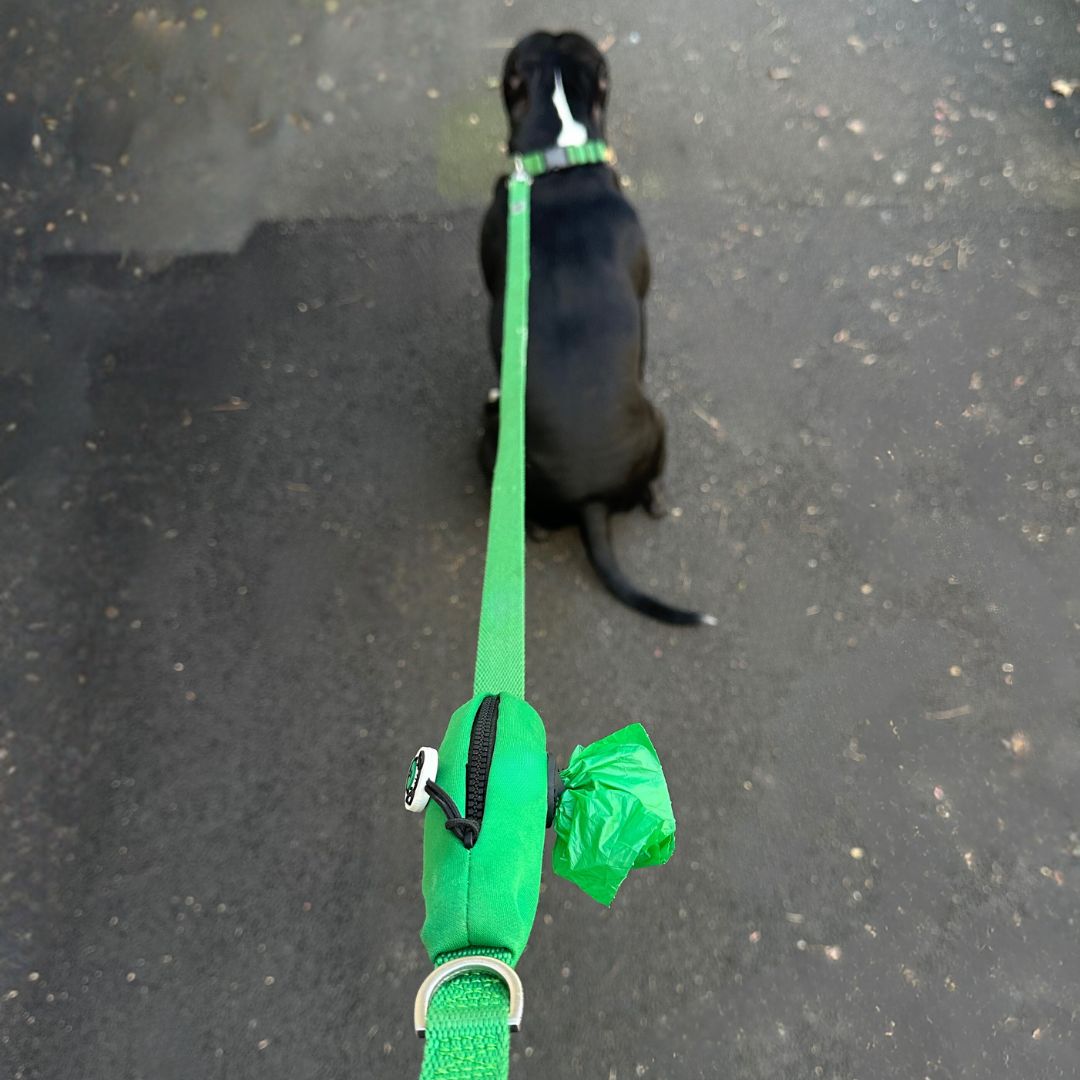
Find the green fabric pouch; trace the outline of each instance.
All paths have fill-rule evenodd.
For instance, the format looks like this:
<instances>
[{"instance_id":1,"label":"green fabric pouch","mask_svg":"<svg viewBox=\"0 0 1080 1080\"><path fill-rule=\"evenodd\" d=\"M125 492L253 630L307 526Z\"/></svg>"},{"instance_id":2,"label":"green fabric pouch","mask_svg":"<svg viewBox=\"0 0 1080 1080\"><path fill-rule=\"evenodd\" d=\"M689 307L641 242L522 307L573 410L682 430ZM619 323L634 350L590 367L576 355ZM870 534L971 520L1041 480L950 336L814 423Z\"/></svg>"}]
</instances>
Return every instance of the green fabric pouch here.
<instances>
[{"instance_id":1,"label":"green fabric pouch","mask_svg":"<svg viewBox=\"0 0 1080 1080\"><path fill-rule=\"evenodd\" d=\"M420 936L434 964L448 953L466 951L509 953L509 962L515 965L526 945L538 906L548 808L548 772L545 729L539 714L524 700L504 693L496 698L480 693L453 714L439 750L438 782L467 818L478 818L480 826L470 849L447 825L447 815L434 801L425 808L423 891L427 916ZM497 715L491 723L492 701L497 701Z\"/></svg>"}]
</instances>

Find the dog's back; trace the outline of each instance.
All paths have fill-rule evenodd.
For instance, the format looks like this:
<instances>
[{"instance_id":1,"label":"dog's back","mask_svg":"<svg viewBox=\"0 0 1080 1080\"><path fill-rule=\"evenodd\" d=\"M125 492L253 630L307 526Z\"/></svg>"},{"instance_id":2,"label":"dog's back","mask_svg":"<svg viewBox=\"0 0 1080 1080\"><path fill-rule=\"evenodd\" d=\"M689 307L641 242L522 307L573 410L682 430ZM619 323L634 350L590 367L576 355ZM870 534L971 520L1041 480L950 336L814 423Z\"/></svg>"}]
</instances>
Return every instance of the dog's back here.
<instances>
[{"instance_id":1,"label":"dog's back","mask_svg":"<svg viewBox=\"0 0 1080 1080\"><path fill-rule=\"evenodd\" d=\"M543 173L532 183L528 367L526 403L526 513L533 522L549 527L578 524L591 560L603 582L622 601L652 617L680 625L714 621L711 617L672 607L641 592L622 574L611 547L608 522L611 511L655 506L652 486L663 466L664 430L663 419L647 398L643 383L645 327L644 299L649 283L649 262L643 231L613 172L606 164L591 164ZM607 86L607 64L598 49L580 35L538 33L525 38L508 54L502 88L511 123L510 151L524 154L602 139ZM481 233L481 258L492 305L490 331L493 356L500 361L507 234L506 179L499 181ZM489 400L481 455L486 472L494 469L498 410Z\"/></svg>"},{"instance_id":2,"label":"dog's back","mask_svg":"<svg viewBox=\"0 0 1080 1080\"><path fill-rule=\"evenodd\" d=\"M530 464L529 517L549 526L577 521L576 505L597 498L620 510L638 504L663 433L658 416L643 392L643 300L648 283L648 263L643 234L635 212L617 188L611 171L600 166L551 175L534 185L532 203L529 366L527 401L527 456ZM485 222L483 244L485 274L493 299L490 329L494 356L499 356L502 327L502 275L505 262L505 187L502 183Z\"/></svg>"}]
</instances>

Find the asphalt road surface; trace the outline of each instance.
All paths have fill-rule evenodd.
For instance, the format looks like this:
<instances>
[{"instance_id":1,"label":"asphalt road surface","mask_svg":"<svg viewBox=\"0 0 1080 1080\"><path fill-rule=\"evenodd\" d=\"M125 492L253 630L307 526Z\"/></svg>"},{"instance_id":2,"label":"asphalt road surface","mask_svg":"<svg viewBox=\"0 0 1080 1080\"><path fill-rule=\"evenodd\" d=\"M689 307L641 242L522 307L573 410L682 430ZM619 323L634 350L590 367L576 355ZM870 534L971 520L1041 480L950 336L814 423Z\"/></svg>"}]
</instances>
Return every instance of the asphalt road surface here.
<instances>
[{"instance_id":1,"label":"asphalt road surface","mask_svg":"<svg viewBox=\"0 0 1080 1080\"><path fill-rule=\"evenodd\" d=\"M597 584L572 533L529 547L529 690L560 756L632 720L647 724L665 764L680 826L675 860L632 877L609 911L549 874L522 974L528 994L524 1031L513 1039L512 1076L740 1080L1049 1080L1080 1075L1080 90L1080 6L1070 0L682 0L592 5L352 0L202 0L206 6L9 0L0 18L0 960L0 1075L18 1080L378 1080L416 1075L422 1050L411 1030L411 999L429 964L419 942L421 829L399 806L406 762L469 694L487 509L474 454L481 399L492 381L475 236L504 135L494 82L506 47L536 25L579 27L605 44L613 70L610 138L654 251L649 387L669 421L668 519L620 518L616 546L632 576L665 597L717 613L718 629L675 632L622 609Z\"/></svg>"}]
</instances>

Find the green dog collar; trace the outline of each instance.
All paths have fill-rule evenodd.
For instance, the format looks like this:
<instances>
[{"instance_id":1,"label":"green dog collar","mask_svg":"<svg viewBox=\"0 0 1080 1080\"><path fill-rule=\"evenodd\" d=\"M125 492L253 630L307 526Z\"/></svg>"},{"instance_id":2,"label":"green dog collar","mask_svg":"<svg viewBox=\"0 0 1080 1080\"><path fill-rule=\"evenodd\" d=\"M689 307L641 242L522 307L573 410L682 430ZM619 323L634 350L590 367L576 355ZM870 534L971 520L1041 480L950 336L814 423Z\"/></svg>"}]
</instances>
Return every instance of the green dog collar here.
<instances>
[{"instance_id":1,"label":"green dog collar","mask_svg":"<svg viewBox=\"0 0 1080 1080\"><path fill-rule=\"evenodd\" d=\"M580 165L611 164L615 159L613 152L603 140L591 140L580 146L552 147L544 150L515 155L515 163L519 162L523 171L533 178L552 172Z\"/></svg>"}]
</instances>

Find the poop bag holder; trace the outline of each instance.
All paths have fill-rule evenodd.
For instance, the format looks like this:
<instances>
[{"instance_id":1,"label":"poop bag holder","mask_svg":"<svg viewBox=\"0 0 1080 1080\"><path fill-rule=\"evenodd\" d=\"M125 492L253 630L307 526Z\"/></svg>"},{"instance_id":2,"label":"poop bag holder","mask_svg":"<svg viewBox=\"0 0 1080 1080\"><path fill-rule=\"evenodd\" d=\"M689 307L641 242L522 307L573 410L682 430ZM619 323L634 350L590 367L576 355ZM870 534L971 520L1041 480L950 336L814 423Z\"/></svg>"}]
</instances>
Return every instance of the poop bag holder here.
<instances>
[{"instance_id":1,"label":"poop bag holder","mask_svg":"<svg viewBox=\"0 0 1080 1080\"><path fill-rule=\"evenodd\" d=\"M609 905L631 869L667 863L675 849L675 820L661 764L645 728L634 723L586 747L577 746L557 779L549 772L545 730L540 716L521 698L502 694L477 696L454 712L439 751L421 750L411 767L405 802L412 810L426 806L423 889L427 913L421 937L434 963L449 955L474 951L507 954L514 965L525 948L538 905L546 825L554 824L553 869L600 903Z\"/></svg>"},{"instance_id":2,"label":"poop bag holder","mask_svg":"<svg viewBox=\"0 0 1080 1080\"><path fill-rule=\"evenodd\" d=\"M511 964L516 963L526 945L538 905L549 796L545 727L538 713L522 699L505 694L477 696L454 712L438 752L437 785L448 795L466 823L455 829L453 821L434 800L428 804L425 821L423 887L427 915L420 936L434 964L449 953L471 950L509 954Z\"/></svg>"}]
</instances>

